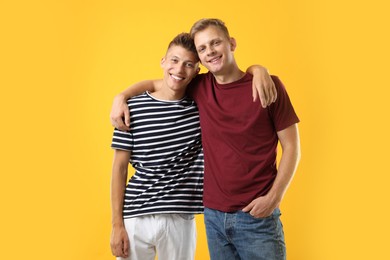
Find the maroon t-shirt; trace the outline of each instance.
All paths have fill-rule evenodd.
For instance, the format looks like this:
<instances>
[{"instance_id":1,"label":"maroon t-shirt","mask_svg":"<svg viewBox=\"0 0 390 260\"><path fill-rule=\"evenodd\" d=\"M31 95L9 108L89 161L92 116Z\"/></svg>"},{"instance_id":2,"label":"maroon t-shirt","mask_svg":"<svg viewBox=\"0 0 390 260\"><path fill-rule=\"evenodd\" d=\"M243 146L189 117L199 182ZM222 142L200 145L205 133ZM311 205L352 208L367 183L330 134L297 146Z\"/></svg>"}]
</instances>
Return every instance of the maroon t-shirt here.
<instances>
[{"instance_id":1,"label":"maroon t-shirt","mask_svg":"<svg viewBox=\"0 0 390 260\"><path fill-rule=\"evenodd\" d=\"M198 75L189 88L192 96L198 105L200 118L205 161L204 187L203 202L206 207L226 212L232 212L242 209L254 199L267 193L272 185L277 173L276 164L276 156L278 140L277 132L299 122L284 86L277 76L271 76L277 88L278 96L277 101L268 108L262 108L259 102L252 102L252 76L248 73L241 79L235 82L227 84L218 84L211 73Z\"/></svg>"}]
</instances>

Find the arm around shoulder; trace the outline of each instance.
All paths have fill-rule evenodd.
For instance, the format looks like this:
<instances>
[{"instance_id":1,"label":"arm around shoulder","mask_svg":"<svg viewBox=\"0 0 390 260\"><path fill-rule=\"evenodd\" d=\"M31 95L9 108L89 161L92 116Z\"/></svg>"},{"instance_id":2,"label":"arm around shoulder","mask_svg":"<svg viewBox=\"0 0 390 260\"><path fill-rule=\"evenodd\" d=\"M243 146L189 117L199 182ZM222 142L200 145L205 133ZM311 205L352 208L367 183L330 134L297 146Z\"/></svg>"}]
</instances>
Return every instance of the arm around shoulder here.
<instances>
[{"instance_id":1,"label":"arm around shoulder","mask_svg":"<svg viewBox=\"0 0 390 260\"><path fill-rule=\"evenodd\" d=\"M134 84L130 86L116 96L114 98L110 114L111 123L114 127L123 131L129 131L130 121L130 116L126 101L130 98L135 96L141 94L146 91L154 92L154 91L158 90L161 85L161 80L146 80Z\"/></svg>"},{"instance_id":2,"label":"arm around shoulder","mask_svg":"<svg viewBox=\"0 0 390 260\"><path fill-rule=\"evenodd\" d=\"M262 106L264 108L270 105L276 101L277 96L277 92L273 81L267 69L260 65L253 65L248 68L246 72L253 75L253 83L252 87L253 103L259 98Z\"/></svg>"}]
</instances>

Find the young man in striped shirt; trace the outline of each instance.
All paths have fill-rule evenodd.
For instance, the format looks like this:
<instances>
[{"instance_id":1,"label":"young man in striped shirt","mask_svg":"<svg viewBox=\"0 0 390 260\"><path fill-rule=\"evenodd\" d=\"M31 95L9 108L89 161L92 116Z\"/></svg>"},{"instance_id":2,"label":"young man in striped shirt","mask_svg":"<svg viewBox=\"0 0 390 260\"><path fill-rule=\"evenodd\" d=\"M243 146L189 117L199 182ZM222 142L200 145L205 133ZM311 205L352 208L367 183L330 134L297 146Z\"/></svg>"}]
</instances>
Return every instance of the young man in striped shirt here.
<instances>
[{"instance_id":1,"label":"young man in striped shirt","mask_svg":"<svg viewBox=\"0 0 390 260\"><path fill-rule=\"evenodd\" d=\"M203 212L202 198L203 186L203 157L198 109L194 101L185 96L187 84L199 73L199 61L193 41L189 34L183 33L175 37L169 45L165 56L160 63L165 73L160 89L152 93L146 92L127 101L127 105L131 116L131 130L126 133L115 128L112 143L112 147L115 151L112 174L112 220L113 224L111 242L112 253L120 259L143 260L154 260L157 252L159 260L186 259L194 259L196 240L196 231L194 215ZM129 161L135 170L135 174L131 178L126 187L127 171Z\"/></svg>"}]
</instances>

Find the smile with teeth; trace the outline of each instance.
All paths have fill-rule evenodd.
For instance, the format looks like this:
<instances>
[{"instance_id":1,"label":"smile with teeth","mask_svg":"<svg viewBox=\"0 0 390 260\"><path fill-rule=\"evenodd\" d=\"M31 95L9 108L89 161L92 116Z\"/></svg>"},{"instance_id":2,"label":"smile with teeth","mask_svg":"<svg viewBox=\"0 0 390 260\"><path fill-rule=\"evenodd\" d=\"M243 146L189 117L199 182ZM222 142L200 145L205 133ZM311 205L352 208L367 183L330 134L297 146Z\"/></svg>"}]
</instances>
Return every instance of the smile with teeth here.
<instances>
[{"instance_id":1,"label":"smile with teeth","mask_svg":"<svg viewBox=\"0 0 390 260\"><path fill-rule=\"evenodd\" d=\"M214 63L218 62L221 58L223 56L220 56L216 57L208 61L210 63Z\"/></svg>"},{"instance_id":2,"label":"smile with teeth","mask_svg":"<svg viewBox=\"0 0 390 260\"><path fill-rule=\"evenodd\" d=\"M181 81L179 80L184 80L184 77L180 77L172 74L170 76L175 80Z\"/></svg>"}]
</instances>

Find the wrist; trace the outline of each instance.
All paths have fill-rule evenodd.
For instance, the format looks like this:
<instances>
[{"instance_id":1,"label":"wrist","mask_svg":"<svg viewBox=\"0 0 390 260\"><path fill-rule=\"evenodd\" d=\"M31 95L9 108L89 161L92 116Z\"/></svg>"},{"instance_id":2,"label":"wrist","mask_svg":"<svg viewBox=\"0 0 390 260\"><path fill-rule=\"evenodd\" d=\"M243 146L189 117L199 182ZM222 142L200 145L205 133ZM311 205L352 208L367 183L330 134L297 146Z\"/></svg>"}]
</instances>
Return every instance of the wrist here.
<instances>
[{"instance_id":1,"label":"wrist","mask_svg":"<svg viewBox=\"0 0 390 260\"><path fill-rule=\"evenodd\" d=\"M112 229L116 229L116 230L125 228L124 223L117 223L119 224L114 224L112 225Z\"/></svg>"},{"instance_id":2,"label":"wrist","mask_svg":"<svg viewBox=\"0 0 390 260\"><path fill-rule=\"evenodd\" d=\"M248 66L247 72L253 75L255 74L262 75L267 74L268 72L267 68L264 67L260 65L253 65L249 67Z\"/></svg>"},{"instance_id":3,"label":"wrist","mask_svg":"<svg viewBox=\"0 0 390 260\"><path fill-rule=\"evenodd\" d=\"M122 92L118 94L113 98L116 100L121 101L125 101L126 99L126 97L124 93Z\"/></svg>"},{"instance_id":4,"label":"wrist","mask_svg":"<svg viewBox=\"0 0 390 260\"><path fill-rule=\"evenodd\" d=\"M112 222L112 227L115 228L122 228L124 227L124 223L123 218L116 218L118 219L113 219Z\"/></svg>"},{"instance_id":5,"label":"wrist","mask_svg":"<svg viewBox=\"0 0 390 260\"><path fill-rule=\"evenodd\" d=\"M279 205L281 201L283 196L276 192L273 192L272 190L265 196L270 200L271 204L275 205Z\"/></svg>"}]
</instances>

